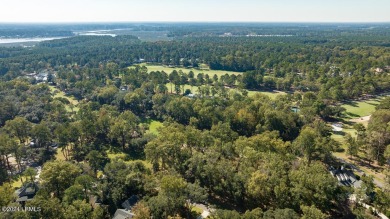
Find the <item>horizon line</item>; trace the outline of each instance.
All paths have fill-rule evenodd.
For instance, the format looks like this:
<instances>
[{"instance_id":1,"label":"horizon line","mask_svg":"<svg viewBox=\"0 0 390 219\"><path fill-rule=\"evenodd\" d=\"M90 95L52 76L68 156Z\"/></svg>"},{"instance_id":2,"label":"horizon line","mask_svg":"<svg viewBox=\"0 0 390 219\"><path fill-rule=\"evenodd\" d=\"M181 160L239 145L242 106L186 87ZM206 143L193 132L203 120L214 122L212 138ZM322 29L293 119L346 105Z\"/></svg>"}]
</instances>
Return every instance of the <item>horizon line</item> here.
<instances>
[{"instance_id":1,"label":"horizon line","mask_svg":"<svg viewBox=\"0 0 390 219\"><path fill-rule=\"evenodd\" d=\"M269 23L280 24L390 24L390 21L52 21L54 22L48 21L4 21L0 21L0 24L103 24L101 23L108 24L116 24L147 23L240 23L265 24Z\"/></svg>"}]
</instances>

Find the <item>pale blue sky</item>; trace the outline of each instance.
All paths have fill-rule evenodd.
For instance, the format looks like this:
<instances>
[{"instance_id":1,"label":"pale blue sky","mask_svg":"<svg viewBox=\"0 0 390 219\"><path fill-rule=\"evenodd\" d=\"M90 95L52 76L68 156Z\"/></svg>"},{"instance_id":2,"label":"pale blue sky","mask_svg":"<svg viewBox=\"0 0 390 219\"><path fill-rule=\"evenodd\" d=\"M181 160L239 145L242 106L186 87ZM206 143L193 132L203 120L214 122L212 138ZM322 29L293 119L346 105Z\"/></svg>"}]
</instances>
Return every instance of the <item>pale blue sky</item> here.
<instances>
[{"instance_id":1,"label":"pale blue sky","mask_svg":"<svg viewBox=\"0 0 390 219\"><path fill-rule=\"evenodd\" d=\"M65 22L126 21L222 21L287 22L390 22L390 0L284 0L190 0L69 0L0 0L0 22Z\"/></svg>"}]
</instances>

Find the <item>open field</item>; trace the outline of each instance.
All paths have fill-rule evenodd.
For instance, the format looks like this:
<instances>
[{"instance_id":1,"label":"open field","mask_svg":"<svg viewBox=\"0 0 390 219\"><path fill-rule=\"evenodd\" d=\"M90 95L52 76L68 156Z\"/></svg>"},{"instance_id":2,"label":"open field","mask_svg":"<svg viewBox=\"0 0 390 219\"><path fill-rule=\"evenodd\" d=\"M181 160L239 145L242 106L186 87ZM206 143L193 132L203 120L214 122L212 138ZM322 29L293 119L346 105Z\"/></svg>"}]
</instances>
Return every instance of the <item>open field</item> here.
<instances>
[{"instance_id":1,"label":"open field","mask_svg":"<svg viewBox=\"0 0 390 219\"><path fill-rule=\"evenodd\" d=\"M341 105L347 110L344 114L344 118L350 124L346 124L347 122L343 122L343 131L339 133L335 133L331 136L336 140L337 140L341 143L344 143L343 136L347 133L351 134L352 138L356 136L356 131L357 130L353 129L353 124L358 123L360 123L367 127L370 117L371 114L375 111L375 107L379 104L382 98L376 98L372 99L359 101L352 101L348 103Z\"/></svg>"},{"instance_id":2,"label":"open field","mask_svg":"<svg viewBox=\"0 0 390 219\"><path fill-rule=\"evenodd\" d=\"M73 106L73 111L76 112L80 109L77 106L77 105L79 102L73 97L66 96L64 92L61 91L57 88L53 86L49 86L51 91L53 95L53 98L66 98ZM72 108L68 105L66 105L66 109L68 112L72 112Z\"/></svg>"},{"instance_id":3,"label":"open field","mask_svg":"<svg viewBox=\"0 0 390 219\"><path fill-rule=\"evenodd\" d=\"M180 70L186 73L193 71L195 75L195 77L200 73L208 74L211 77L213 77L215 73L219 78L223 75L227 74L232 75L238 75L243 73L241 72L226 71L216 70L210 70L207 65L203 65L202 69L187 68L179 67L171 67L159 65L153 65L144 63L140 65L142 66L146 66L148 68L148 72L157 71L163 71L169 74L170 73L174 70L178 71ZM280 91L248 91L248 96L252 96L256 94L256 93L260 93L268 96L272 99L274 99L279 95L284 95L287 93ZM191 93L196 94L198 94L198 86L196 86L184 85L184 89L183 91L183 86L181 86L182 93L187 89L191 90ZM171 87L173 92L175 92L175 88L173 84L169 83L166 84L167 87L169 92L171 92Z\"/></svg>"},{"instance_id":4,"label":"open field","mask_svg":"<svg viewBox=\"0 0 390 219\"><path fill-rule=\"evenodd\" d=\"M343 123L343 131L340 133L335 133L331 136L336 140L337 140L342 143L344 142L343 140L343 136L347 133L351 134L352 138L356 136L356 131L357 130L353 129L353 124L358 123L360 123L367 127L370 117L371 114L375 111L375 107L379 104L382 98L376 98L374 99L365 100L359 101L353 101L342 105L346 110L345 114L344 112L344 117L348 122L349 120L349 124Z\"/></svg>"},{"instance_id":5,"label":"open field","mask_svg":"<svg viewBox=\"0 0 390 219\"><path fill-rule=\"evenodd\" d=\"M347 118L357 118L366 116L371 115L371 113L375 111L375 107L380 103L381 98L376 98L374 99L358 101L352 101L342 105L346 110L346 112L345 114Z\"/></svg>"},{"instance_id":6,"label":"open field","mask_svg":"<svg viewBox=\"0 0 390 219\"><path fill-rule=\"evenodd\" d=\"M269 96L271 99L275 99L277 96L282 95L286 95L287 93L280 91L248 91L248 96L253 96L258 93Z\"/></svg>"},{"instance_id":7,"label":"open field","mask_svg":"<svg viewBox=\"0 0 390 219\"><path fill-rule=\"evenodd\" d=\"M205 67L204 67L201 69L190 68L178 67L171 67L159 65L154 65L142 63L141 66L145 66L148 68L148 72L157 71L163 71L169 74L174 70L178 71L180 70L183 72L188 74L191 70L192 72L193 70L195 77L200 73L208 74L210 76L208 77L213 77L215 73L218 77L220 77L225 74L234 75L232 74L237 75L242 74L242 72L227 71L217 70L210 70L209 68Z\"/></svg>"},{"instance_id":8,"label":"open field","mask_svg":"<svg viewBox=\"0 0 390 219\"><path fill-rule=\"evenodd\" d=\"M255 95L256 94L262 94L267 96L271 98L271 99L275 99L277 96L282 95L286 95L287 93L280 91L249 91L248 89L248 96L250 97ZM199 86L196 86L184 85L184 89L183 91L183 86L180 86L182 94L184 91L188 89L190 90L192 94L198 94L199 92L198 93ZM172 88L173 94L175 91L175 86L171 83L167 83L166 86L168 90L168 92L171 92L171 86ZM239 92L237 91L239 90L234 89L230 89L230 90Z\"/></svg>"}]
</instances>

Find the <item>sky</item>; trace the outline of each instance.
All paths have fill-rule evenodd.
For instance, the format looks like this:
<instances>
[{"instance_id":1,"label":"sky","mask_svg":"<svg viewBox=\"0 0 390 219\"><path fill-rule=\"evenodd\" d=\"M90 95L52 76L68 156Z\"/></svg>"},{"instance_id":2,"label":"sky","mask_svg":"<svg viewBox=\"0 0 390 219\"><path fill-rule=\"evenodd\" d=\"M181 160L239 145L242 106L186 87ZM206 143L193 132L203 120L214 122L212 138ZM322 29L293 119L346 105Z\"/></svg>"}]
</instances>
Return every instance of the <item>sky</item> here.
<instances>
[{"instance_id":1,"label":"sky","mask_svg":"<svg viewBox=\"0 0 390 219\"><path fill-rule=\"evenodd\" d=\"M293 22L390 22L390 0L233 0L110 0L0 0L0 23L17 22L23 23L28 22L131 22L150 22L157 21L162 22L166 21L173 22Z\"/></svg>"}]
</instances>

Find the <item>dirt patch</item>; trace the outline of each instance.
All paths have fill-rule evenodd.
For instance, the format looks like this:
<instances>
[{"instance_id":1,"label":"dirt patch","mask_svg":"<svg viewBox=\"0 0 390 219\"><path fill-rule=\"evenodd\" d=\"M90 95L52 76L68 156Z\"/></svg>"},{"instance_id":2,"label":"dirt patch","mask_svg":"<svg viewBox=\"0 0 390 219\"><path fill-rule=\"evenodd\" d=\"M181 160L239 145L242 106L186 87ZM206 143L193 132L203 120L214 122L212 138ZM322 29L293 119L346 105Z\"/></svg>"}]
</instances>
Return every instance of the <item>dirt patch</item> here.
<instances>
[{"instance_id":1,"label":"dirt patch","mask_svg":"<svg viewBox=\"0 0 390 219\"><path fill-rule=\"evenodd\" d=\"M366 116L353 119L349 120L351 122L356 123L360 123L364 125L365 126L367 126L369 121L371 117L371 115L367 116Z\"/></svg>"}]
</instances>

